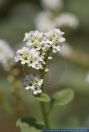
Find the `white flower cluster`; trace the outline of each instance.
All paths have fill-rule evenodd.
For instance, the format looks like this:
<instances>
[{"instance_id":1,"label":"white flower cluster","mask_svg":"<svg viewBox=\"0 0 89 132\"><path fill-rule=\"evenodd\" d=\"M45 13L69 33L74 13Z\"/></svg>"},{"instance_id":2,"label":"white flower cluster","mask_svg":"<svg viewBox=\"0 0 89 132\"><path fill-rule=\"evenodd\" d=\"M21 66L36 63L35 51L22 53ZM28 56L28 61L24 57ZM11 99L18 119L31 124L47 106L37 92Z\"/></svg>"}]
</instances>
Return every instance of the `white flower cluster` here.
<instances>
[{"instance_id":1,"label":"white flower cluster","mask_svg":"<svg viewBox=\"0 0 89 132\"><path fill-rule=\"evenodd\" d=\"M15 56L15 60L16 62L21 61L21 64L24 64L22 65L27 64L29 68L30 67L31 67L35 69L41 69L42 68L42 64L41 64L43 61L41 57L40 56L39 51L38 53L35 49L31 48L33 49L29 49L28 47L23 47L23 48L18 50L17 53L16 58Z\"/></svg>"},{"instance_id":2,"label":"white flower cluster","mask_svg":"<svg viewBox=\"0 0 89 132\"><path fill-rule=\"evenodd\" d=\"M25 90L28 90L26 91L31 90L34 95L37 95L42 93L41 87L43 83L43 79L39 79L41 78L39 76L35 76L35 77L32 75L28 76L27 75L25 79L24 80Z\"/></svg>"},{"instance_id":3,"label":"white flower cluster","mask_svg":"<svg viewBox=\"0 0 89 132\"><path fill-rule=\"evenodd\" d=\"M63 5L63 1L61 0L41 0L43 8L45 9L39 13L35 20L36 26L37 29L41 31L48 31L49 28L53 28L53 27L57 28L66 27L76 29L79 25L79 21L77 17L73 14L68 12L62 12L62 10L60 14L59 9L62 9Z\"/></svg>"},{"instance_id":4,"label":"white flower cluster","mask_svg":"<svg viewBox=\"0 0 89 132\"><path fill-rule=\"evenodd\" d=\"M58 29L52 28L54 29L51 29L47 32L43 33L43 32L36 31L32 31L28 33L25 34L24 42L26 43L26 46L21 49L18 50L16 54L15 60L16 62L20 61L22 65L27 64L27 66L38 70L44 68L44 65L46 65L45 59L45 55L47 57L46 58L51 59L50 56L47 56L46 55L49 51L51 48L51 52L55 53L60 51L60 47L62 47L59 45L65 41L65 38L61 35L65 34Z\"/></svg>"},{"instance_id":5,"label":"white flower cluster","mask_svg":"<svg viewBox=\"0 0 89 132\"><path fill-rule=\"evenodd\" d=\"M0 40L0 63L5 69L6 70L10 68L10 67L13 63L13 61L12 61L14 57L14 52L11 48L6 41L2 40Z\"/></svg>"},{"instance_id":6,"label":"white flower cluster","mask_svg":"<svg viewBox=\"0 0 89 132\"><path fill-rule=\"evenodd\" d=\"M60 51L61 44L65 41L65 38L63 36L64 32L62 32L58 29L52 28L54 29L51 29L47 32L32 31L28 33L25 33L25 37L23 41L25 42L25 46L20 49L16 52L15 60L16 62L20 62L22 65L26 65L30 68L32 68L36 70L47 72L48 70L47 65L47 61L52 59L52 53L56 53ZM27 89L31 89L33 92L33 94L40 93L41 93L40 87L41 87L43 81L41 80L43 79L39 79L36 77L35 77L30 80L33 80L31 86L27 85L28 86L24 88ZM34 81L35 79L38 82L37 85L33 83Z\"/></svg>"}]
</instances>

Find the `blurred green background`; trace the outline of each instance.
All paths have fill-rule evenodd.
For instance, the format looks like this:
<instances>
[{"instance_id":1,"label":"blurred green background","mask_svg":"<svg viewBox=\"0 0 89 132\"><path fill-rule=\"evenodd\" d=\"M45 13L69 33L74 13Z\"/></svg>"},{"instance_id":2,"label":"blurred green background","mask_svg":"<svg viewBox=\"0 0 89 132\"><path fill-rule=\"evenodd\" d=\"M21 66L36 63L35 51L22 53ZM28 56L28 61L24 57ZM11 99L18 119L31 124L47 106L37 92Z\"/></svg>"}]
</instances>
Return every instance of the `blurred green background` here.
<instances>
[{"instance_id":1,"label":"blurred green background","mask_svg":"<svg viewBox=\"0 0 89 132\"><path fill-rule=\"evenodd\" d=\"M65 106L61 107L55 107L52 112L50 118L50 124L52 128L78 128L89 127L89 81L85 81L89 70L89 66L83 65L83 61L82 63L77 63L78 61L82 59L83 55L87 54L87 58L89 58L89 4L89 0L64 0L64 11L68 11L75 14L78 18L80 22L78 29L65 35L67 41L74 50L74 52L80 55L77 57L77 61L73 61L60 56L59 55L55 56L54 62L51 66L52 76L49 76L49 82L46 84L48 92L51 95L55 90L65 88L69 88L73 89L75 93L75 97L72 102ZM40 0L0 0L0 39L4 39L5 40L16 50L22 42L24 35L25 32L36 29L34 20L35 18L42 9L40 2ZM0 96L0 102L2 102L1 98L3 95L6 101L7 99L8 103L9 104L3 104L6 105L2 107L2 103L0 103L0 132L19 132L19 131L16 127L16 121L17 117L22 116L35 116L39 119L41 118L41 114L40 112L39 105L29 94L24 92L22 105L24 110L23 111L20 115L12 116L10 109L8 105L12 102L12 97L10 84L8 83L5 72L1 72L3 70L0 70L0 91L1 89ZM2 109L7 106L7 110Z\"/></svg>"}]
</instances>

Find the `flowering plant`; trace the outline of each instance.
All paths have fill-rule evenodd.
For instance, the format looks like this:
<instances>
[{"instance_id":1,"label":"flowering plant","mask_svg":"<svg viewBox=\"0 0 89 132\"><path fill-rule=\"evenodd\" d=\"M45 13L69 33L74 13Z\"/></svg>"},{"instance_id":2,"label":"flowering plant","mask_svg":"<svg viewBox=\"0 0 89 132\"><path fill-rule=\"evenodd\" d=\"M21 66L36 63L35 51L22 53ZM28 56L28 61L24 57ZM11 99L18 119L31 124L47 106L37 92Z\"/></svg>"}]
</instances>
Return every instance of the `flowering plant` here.
<instances>
[{"instance_id":1,"label":"flowering plant","mask_svg":"<svg viewBox=\"0 0 89 132\"><path fill-rule=\"evenodd\" d=\"M30 90L35 98L39 101L40 101L41 108L44 121L44 128L49 128L48 115L49 111L52 110L54 104L55 105L60 105L65 104L69 102L70 102L73 97L73 91L70 89L65 90L60 92L60 93L58 92L50 98L46 93L46 89L44 87L44 77L46 73L47 73L49 69L48 70L48 65L49 61L51 61L53 57L53 54L60 52L62 44L64 43L65 39L63 36L65 34L59 29L54 28L48 30L50 31L46 32L32 31L28 33L25 34L25 37L23 41L25 42L25 46L18 50L17 50L16 54L15 59L16 62L20 62L24 69L24 71L27 69L33 69L30 72L30 75L28 71L26 74L26 76L24 80L24 87L26 91ZM21 130L23 127L23 123L21 123L21 120L18 120L17 122L17 126L20 126ZM47 111L44 103L47 103L45 102L49 102L49 110ZM64 98L62 100L61 98L64 96ZM63 102L60 102L60 98L61 100ZM65 96L66 96L68 97L65 98ZM35 72L31 72L32 71L34 71Z\"/></svg>"},{"instance_id":2,"label":"flowering plant","mask_svg":"<svg viewBox=\"0 0 89 132\"><path fill-rule=\"evenodd\" d=\"M61 45L65 40L65 38L61 35L65 34L58 29L51 29L47 32L43 33L44 32L33 31L25 34L24 42L26 43L25 46L26 47L23 47L17 51L15 59L16 62L20 61L21 64L38 71L40 73L36 73L39 75L34 75L26 76L25 83L25 89L27 90L31 90L34 95L38 95L42 93L43 89L42 87L43 83L44 76L47 71L48 71L47 64L52 58L52 53L56 53L60 51Z\"/></svg>"}]
</instances>

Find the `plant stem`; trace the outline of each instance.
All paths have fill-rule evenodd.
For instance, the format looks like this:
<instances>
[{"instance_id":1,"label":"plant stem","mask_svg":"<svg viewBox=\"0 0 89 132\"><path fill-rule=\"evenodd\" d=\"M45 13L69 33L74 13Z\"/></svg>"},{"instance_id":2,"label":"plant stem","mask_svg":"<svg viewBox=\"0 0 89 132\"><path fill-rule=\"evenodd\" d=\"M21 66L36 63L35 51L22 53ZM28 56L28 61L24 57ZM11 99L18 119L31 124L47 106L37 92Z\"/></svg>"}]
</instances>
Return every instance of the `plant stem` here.
<instances>
[{"instance_id":1,"label":"plant stem","mask_svg":"<svg viewBox=\"0 0 89 132\"><path fill-rule=\"evenodd\" d=\"M45 104L44 102L40 102L41 109L43 118L45 125L46 128L49 128L49 124L48 117L45 107L46 109ZM39 73L41 73L41 77L44 81L44 77L46 73L45 74L45 69L47 65L48 57L51 51L51 47L47 52L47 53L44 60L45 60L46 64L46 66L45 64L43 68L44 70ZM42 86L42 90L45 94L44 84L44 82Z\"/></svg>"},{"instance_id":2,"label":"plant stem","mask_svg":"<svg viewBox=\"0 0 89 132\"><path fill-rule=\"evenodd\" d=\"M49 127L48 117L45 109L45 104L42 102L40 102L41 109L43 118L45 125L46 128L50 128Z\"/></svg>"}]
</instances>

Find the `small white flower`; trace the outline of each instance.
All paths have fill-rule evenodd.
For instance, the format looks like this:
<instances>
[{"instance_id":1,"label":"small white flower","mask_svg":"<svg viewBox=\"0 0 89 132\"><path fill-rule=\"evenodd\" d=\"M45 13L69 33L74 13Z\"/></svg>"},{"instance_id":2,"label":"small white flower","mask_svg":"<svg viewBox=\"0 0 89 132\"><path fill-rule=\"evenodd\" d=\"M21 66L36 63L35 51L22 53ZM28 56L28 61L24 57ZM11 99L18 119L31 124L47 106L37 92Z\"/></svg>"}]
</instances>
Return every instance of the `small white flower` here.
<instances>
[{"instance_id":1,"label":"small white flower","mask_svg":"<svg viewBox=\"0 0 89 132\"><path fill-rule=\"evenodd\" d=\"M42 92L42 90L38 88L38 89L33 90L32 93L35 95L41 94Z\"/></svg>"},{"instance_id":2,"label":"small white flower","mask_svg":"<svg viewBox=\"0 0 89 132\"><path fill-rule=\"evenodd\" d=\"M16 53L15 61L17 61L15 62L21 61L21 64L25 64L28 63L28 58L29 52L29 48L23 47L23 48L18 50Z\"/></svg>"},{"instance_id":3,"label":"small white flower","mask_svg":"<svg viewBox=\"0 0 89 132\"><path fill-rule=\"evenodd\" d=\"M25 87L25 90L28 90L26 91L34 89L34 86L32 86L34 85L30 86L29 85Z\"/></svg>"},{"instance_id":4,"label":"small white flower","mask_svg":"<svg viewBox=\"0 0 89 132\"><path fill-rule=\"evenodd\" d=\"M48 72L50 70L47 68L46 67L45 72Z\"/></svg>"},{"instance_id":5,"label":"small white flower","mask_svg":"<svg viewBox=\"0 0 89 132\"><path fill-rule=\"evenodd\" d=\"M31 75L30 76L26 76L24 80L24 84L25 90L30 90L34 89L33 81L34 77Z\"/></svg>"},{"instance_id":6,"label":"small white flower","mask_svg":"<svg viewBox=\"0 0 89 132\"><path fill-rule=\"evenodd\" d=\"M43 60L42 59L39 54L39 52L34 49L31 49L29 53L29 54L28 58L29 56L28 60L29 58L28 65L28 66L33 68L36 69L41 69L42 68L42 64L41 64Z\"/></svg>"},{"instance_id":7,"label":"small white flower","mask_svg":"<svg viewBox=\"0 0 89 132\"><path fill-rule=\"evenodd\" d=\"M26 76L25 81L24 79L25 90L31 90L34 95L40 94L42 92L41 87L43 83L43 79L39 79L41 78L39 76L35 76L31 75L30 76Z\"/></svg>"},{"instance_id":8,"label":"small white flower","mask_svg":"<svg viewBox=\"0 0 89 132\"><path fill-rule=\"evenodd\" d=\"M35 77L34 80L34 85L38 87L42 86L43 82L43 79L38 78L40 77Z\"/></svg>"},{"instance_id":9,"label":"small white flower","mask_svg":"<svg viewBox=\"0 0 89 132\"><path fill-rule=\"evenodd\" d=\"M48 60L52 60L52 57L50 56L49 55Z\"/></svg>"},{"instance_id":10,"label":"small white flower","mask_svg":"<svg viewBox=\"0 0 89 132\"><path fill-rule=\"evenodd\" d=\"M53 53L55 53L59 52L61 47L60 46L60 45L57 46L53 45Z\"/></svg>"}]
</instances>

